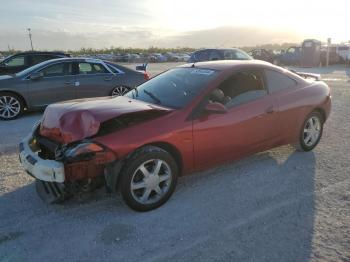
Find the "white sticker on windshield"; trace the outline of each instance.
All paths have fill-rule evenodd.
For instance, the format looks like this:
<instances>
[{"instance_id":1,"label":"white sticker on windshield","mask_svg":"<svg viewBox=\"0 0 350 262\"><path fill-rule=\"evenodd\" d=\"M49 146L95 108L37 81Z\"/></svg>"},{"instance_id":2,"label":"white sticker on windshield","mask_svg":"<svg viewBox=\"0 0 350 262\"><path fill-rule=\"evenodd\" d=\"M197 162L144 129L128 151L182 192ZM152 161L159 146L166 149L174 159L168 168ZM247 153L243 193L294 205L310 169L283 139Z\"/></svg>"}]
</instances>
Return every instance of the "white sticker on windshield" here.
<instances>
[{"instance_id":1,"label":"white sticker on windshield","mask_svg":"<svg viewBox=\"0 0 350 262\"><path fill-rule=\"evenodd\" d=\"M214 72L213 70L203 69L193 69L191 72L191 74L195 74L206 75L210 75L214 73Z\"/></svg>"}]
</instances>

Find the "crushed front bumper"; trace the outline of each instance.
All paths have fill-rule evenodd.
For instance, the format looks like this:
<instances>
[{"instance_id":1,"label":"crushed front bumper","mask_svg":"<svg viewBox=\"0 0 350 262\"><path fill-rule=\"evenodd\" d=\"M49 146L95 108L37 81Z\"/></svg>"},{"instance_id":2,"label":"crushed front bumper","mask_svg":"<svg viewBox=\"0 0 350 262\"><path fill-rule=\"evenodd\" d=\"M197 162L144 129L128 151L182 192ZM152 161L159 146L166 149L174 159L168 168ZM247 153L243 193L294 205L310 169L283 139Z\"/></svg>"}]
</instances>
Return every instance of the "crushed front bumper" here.
<instances>
[{"instance_id":1,"label":"crushed front bumper","mask_svg":"<svg viewBox=\"0 0 350 262\"><path fill-rule=\"evenodd\" d=\"M64 164L60 162L53 160L48 160L40 158L36 152L31 148L33 147L32 142L32 135L29 135L20 142L19 149L20 153L19 154L20 160L22 165L28 174L35 178L43 181L52 182L63 183L65 180L65 171Z\"/></svg>"}]
</instances>

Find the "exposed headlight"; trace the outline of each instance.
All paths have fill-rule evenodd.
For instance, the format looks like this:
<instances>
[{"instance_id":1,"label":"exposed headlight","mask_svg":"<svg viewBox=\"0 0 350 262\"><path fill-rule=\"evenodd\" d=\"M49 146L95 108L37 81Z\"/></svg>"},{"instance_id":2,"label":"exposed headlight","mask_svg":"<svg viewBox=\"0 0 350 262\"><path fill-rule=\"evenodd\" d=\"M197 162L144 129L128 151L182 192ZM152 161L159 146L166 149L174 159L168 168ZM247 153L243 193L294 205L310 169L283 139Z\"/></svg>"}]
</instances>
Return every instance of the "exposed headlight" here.
<instances>
[{"instance_id":1,"label":"exposed headlight","mask_svg":"<svg viewBox=\"0 0 350 262\"><path fill-rule=\"evenodd\" d=\"M110 150L106 148L101 145L91 142L83 142L81 143L73 146L66 149L61 153L65 161L69 163L81 161L88 161L93 159L97 165L102 164L108 163L114 161L116 158L115 154Z\"/></svg>"}]
</instances>

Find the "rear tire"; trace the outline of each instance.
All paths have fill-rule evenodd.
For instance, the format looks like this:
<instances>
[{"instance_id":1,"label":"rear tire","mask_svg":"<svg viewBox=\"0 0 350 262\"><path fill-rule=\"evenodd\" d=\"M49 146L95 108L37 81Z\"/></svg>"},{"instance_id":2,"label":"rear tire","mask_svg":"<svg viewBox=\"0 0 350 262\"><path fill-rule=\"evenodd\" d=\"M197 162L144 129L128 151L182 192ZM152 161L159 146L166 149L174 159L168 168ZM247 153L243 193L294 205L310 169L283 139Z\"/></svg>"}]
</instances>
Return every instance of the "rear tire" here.
<instances>
[{"instance_id":1,"label":"rear tire","mask_svg":"<svg viewBox=\"0 0 350 262\"><path fill-rule=\"evenodd\" d=\"M1 92L0 95L0 120L12 120L17 118L23 114L24 108L24 102L21 97L17 95L10 92Z\"/></svg>"},{"instance_id":2,"label":"rear tire","mask_svg":"<svg viewBox=\"0 0 350 262\"><path fill-rule=\"evenodd\" d=\"M146 146L135 151L131 157L127 161L121 173L120 187L120 191L125 202L129 207L137 211L145 212L159 207L165 203L170 198L174 191L177 183L178 171L178 167L176 162L172 156L166 151L158 147L152 146Z\"/></svg>"},{"instance_id":3,"label":"rear tire","mask_svg":"<svg viewBox=\"0 0 350 262\"><path fill-rule=\"evenodd\" d=\"M299 136L299 141L296 147L298 151L303 151L305 152L310 151L316 147L322 137L324 120L322 115L317 111L315 111L308 115L308 116L305 120L300 131Z\"/></svg>"}]
</instances>

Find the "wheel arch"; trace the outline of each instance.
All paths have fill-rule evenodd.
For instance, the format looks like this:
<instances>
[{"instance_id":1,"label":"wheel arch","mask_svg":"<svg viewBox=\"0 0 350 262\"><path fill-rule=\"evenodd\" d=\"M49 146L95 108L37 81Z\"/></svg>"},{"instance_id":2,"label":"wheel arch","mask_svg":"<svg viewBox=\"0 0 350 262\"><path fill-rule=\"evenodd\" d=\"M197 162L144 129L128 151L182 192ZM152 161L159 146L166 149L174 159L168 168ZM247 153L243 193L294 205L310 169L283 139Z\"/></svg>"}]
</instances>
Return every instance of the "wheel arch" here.
<instances>
[{"instance_id":1,"label":"wheel arch","mask_svg":"<svg viewBox=\"0 0 350 262\"><path fill-rule=\"evenodd\" d=\"M326 120L327 119L325 110L322 108L318 107L314 109L313 112L317 112L321 114L323 122L323 124Z\"/></svg>"},{"instance_id":2,"label":"wheel arch","mask_svg":"<svg viewBox=\"0 0 350 262\"><path fill-rule=\"evenodd\" d=\"M179 170L179 174L180 176L182 175L183 167L183 160L180 151L173 145L167 142L164 142L160 141L158 142L154 142L147 144L146 144L141 147L150 146L155 146L160 148L168 152L174 159L178 166Z\"/></svg>"},{"instance_id":3,"label":"wheel arch","mask_svg":"<svg viewBox=\"0 0 350 262\"><path fill-rule=\"evenodd\" d=\"M138 150L145 147L150 146L158 147L169 153L174 159L179 169L179 176L183 175L182 174L183 168L183 160L180 151L173 145L167 142L157 141L158 142L153 142L146 144L134 149L133 151L128 154L128 156L120 161L118 161L106 166L105 174L106 184L108 189L112 192L116 191L120 184L121 174L125 166L127 159L129 158Z\"/></svg>"},{"instance_id":4,"label":"wheel arch","mask_svg":"<svg viewBox=\"0 0 350 262\"><path fill-rule=\"evenodd\" d=\"M0 90L0 94L5 93L10 93L17 96L21 99L24 104L24 108L27 108L28 110L28 105L26 100L25 100L24 96L17 92L12 90Z\"/></svg>"}]
</instances>

